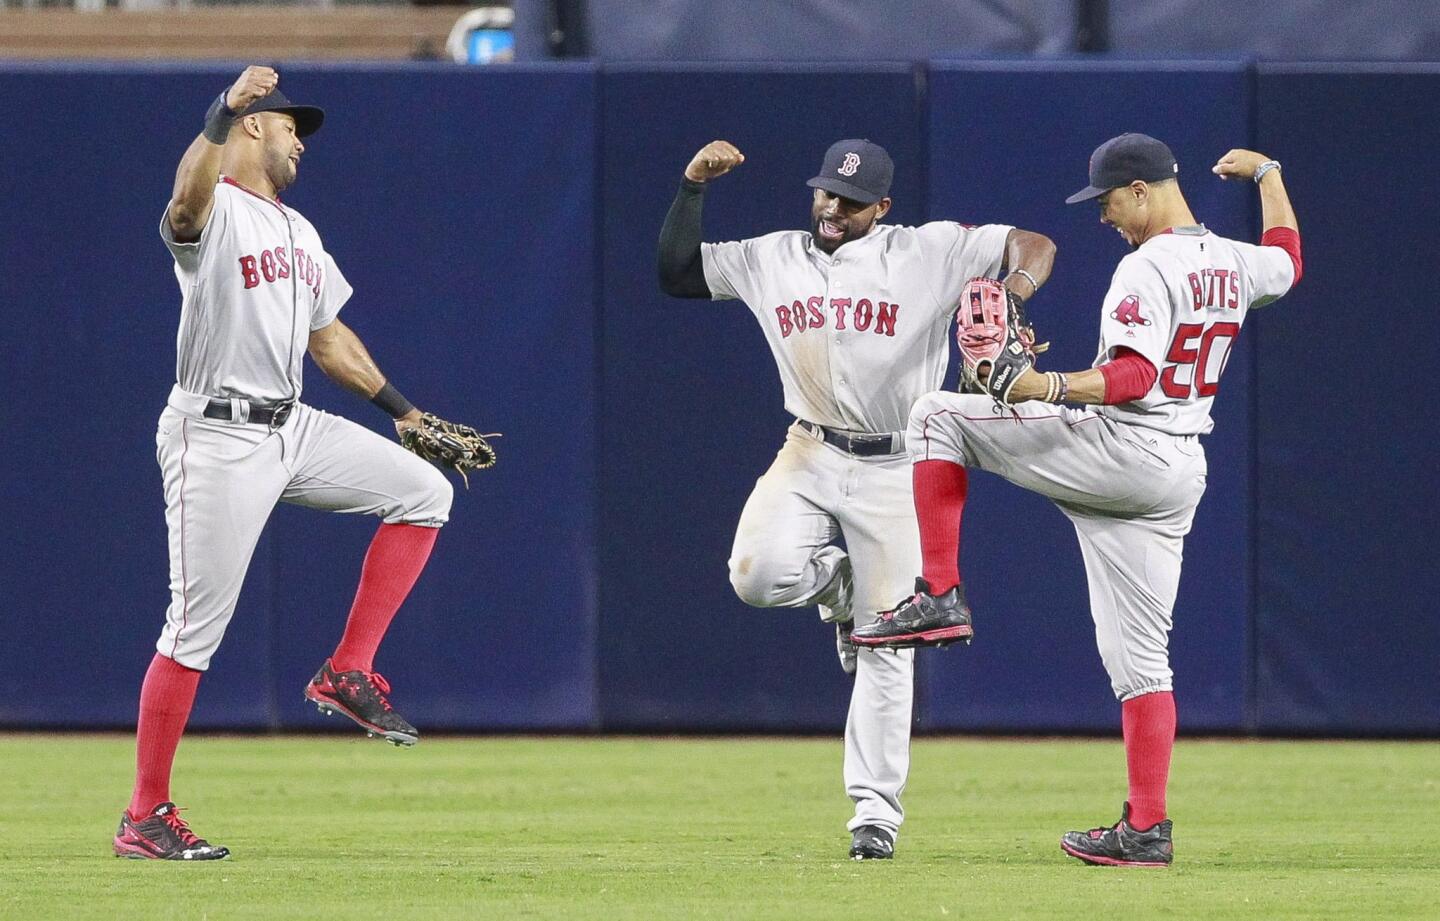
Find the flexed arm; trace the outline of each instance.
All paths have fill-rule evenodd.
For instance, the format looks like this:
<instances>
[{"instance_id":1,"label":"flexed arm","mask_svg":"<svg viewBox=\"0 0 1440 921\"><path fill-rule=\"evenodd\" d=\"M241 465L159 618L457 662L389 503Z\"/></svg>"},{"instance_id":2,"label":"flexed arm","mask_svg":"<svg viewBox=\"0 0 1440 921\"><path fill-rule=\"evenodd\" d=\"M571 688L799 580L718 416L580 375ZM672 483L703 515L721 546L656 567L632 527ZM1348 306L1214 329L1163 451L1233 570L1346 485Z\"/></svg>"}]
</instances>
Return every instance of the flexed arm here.
<instances>
[{"instance_id":1,"label":"flexed arm","mask_svg":"<svg viewBox=\"0 0 1440 921\"><path fill-rule=\"evenodd\" d=\"M1241 178L1253 180L1261 166L1267 163L1274 163L1273 167L1267 168L1257 183L1261 197L1263 230L1267 232L1276 228L1287 228L1298 233L1298 221L1284 186L1278 162L1254 151L1242 149L1232 149L1220 158L1211 171L1223 179Z\"/></svg>"},{"instance_id":2,"label":"flexed arm","mask_svg":"<svg viewBox=\"0 0 1440 921\"><path fill-rule=\"evenodd\" d=\"M1040 286L1044 285L1051 273L1057 248L1051 239L1041 234L1016 228L1011 230L1006 238L1004 263L1002 270L1004 286L1023 302L1034 296Z\"/></svg>"},{"instance_id":3,"label":"flexed arm","mask_svg":"<svg viewBox=\"0 0 1440 921\"><path fill-rule=\"evenodd\" d=\"M1261 197L1263 231L1260 245L1280 247L1290 256L1294 272L1290 288L1299 282L1303 274L1303 259L1297 218L1282 179L1280 164L1255 151L1233 148L1221 158L1211 170L1223 179L1241 178L1255 180Z\"/></svg>"},{"instance_id":4,"label":"flexed arm","mask_svg":"<svg viewBox=\"0 0 1440 921\"><path fill-rule=\"evenodd\" d=\"M198 238L208 222L213 206L214 188L219 176L225 141L234 120L241 111L273 90L278 83L278 74L269 67L251 66L246 69L232 86L213 103L206 117L205 131L194 140L180 161L168 211L169 224L175 239L180 242L192 242Z\"/></svg>"},{"instance_id":5,"label":"flexed arm","mask_svg":"<svg viewBox=\"0 0 1440 921\"><path fill-rule=\"evenodd\" d=\"M712 294L705 279L701 251L701 218L705 183L728 172L744 161L744 156L729 142L718 140L710 143L695 154L685 171L685 177L668 213L660 235L658 251L658 272L661 289L670 296L690 298L709 298Z\"/></svg>"}]
</instances>

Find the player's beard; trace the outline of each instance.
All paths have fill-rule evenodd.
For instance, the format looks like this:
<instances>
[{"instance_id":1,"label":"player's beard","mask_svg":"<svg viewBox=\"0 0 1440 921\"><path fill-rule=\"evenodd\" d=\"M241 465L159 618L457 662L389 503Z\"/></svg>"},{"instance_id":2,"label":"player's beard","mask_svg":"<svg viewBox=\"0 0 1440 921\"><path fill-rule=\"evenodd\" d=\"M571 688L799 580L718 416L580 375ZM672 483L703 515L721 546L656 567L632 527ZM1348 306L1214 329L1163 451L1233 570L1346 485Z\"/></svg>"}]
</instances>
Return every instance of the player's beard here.
<instances>
[{"instance_id":1,"label":"player's beard","mask_svg":"<svg viewBox=\"0 0 1440 921\"><path fill-rule=\"evenodd\" d=\"M265 167L266 173L277 193L284 190L293 184L297 176L298 169L296 164L291 162L289 152L277 150L267 150L265 160Z\"/></svg>"},{"instance_id":2,"label":"player's beard","mask_svg":"<svg viewBox=\"0 0 1440 921\"><path fill-rule=\"evenodd\" d=\"M823 236L820 232L821 215L812 213L812 239L816 247L823 252L831 255L840 247L847 243L866 236L874 225L874 220L859 228L853 219L844 222L844 231L840 238L833 240Z\"/></svg>"}]
</instances>

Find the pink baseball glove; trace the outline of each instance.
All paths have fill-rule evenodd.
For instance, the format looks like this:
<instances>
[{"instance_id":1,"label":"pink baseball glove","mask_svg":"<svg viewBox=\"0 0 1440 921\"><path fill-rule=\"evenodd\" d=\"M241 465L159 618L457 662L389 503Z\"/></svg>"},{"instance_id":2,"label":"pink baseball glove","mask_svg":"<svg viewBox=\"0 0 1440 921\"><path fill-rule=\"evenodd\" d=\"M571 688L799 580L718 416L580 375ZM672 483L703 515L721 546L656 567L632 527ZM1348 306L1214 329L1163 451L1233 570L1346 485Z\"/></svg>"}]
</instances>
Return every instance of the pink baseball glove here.
<instances>
[{"instance_id":1,"label":"pink baseball glove","mask_svg":"<svg viewBox=\"0 0 1440 921\"><path fill-rule=\"evenodd\" d=\"M963 389L971 392L986 393L1000 403L1008 404L1010 392L1016 380L1034 365L1037 354L1048 348L1048 344L1036 345L1033 330L1026 323L1022 303L996 279L977 277L969 281L962 293L957 313L956 336L963 362L961 374Z\"/></svg>"}]
</instances>

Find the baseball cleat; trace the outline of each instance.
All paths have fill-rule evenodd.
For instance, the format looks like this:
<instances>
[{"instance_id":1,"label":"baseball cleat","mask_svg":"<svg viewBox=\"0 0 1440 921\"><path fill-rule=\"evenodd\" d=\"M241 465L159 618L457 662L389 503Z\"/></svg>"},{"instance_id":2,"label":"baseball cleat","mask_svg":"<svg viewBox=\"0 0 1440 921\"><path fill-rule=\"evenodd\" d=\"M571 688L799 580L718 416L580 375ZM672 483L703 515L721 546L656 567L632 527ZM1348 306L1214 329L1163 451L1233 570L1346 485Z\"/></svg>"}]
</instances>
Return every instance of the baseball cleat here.
<instances>
[{"instance_id":1,"label":"baseball cleat","mask_svg":"<svg viewBox=\"0 0 1440 921\"><path fill-rule=\"evenodd\" d=\"M226 847L212 845L194 834L179 814L180 810L174 803L167 802L157 805L149 816L137 822L131 818L128 811L123 812L119 827L113 841L115 856L133 859L178 860L215 860L227 858L230 853Z\"/></svg>"},{"instance_id":2,"label":"baseball cleat","mask_svg":"<svg viewBox=\"0 0 1440 921\"><path fill-rule=\"evenodd\" d=\"M419 731L394 710L386 696L391 689L387 681L377 673L358 670L335 672L328 658L304 691L306 699L312 701L322 713L329 715L336 713L346 716L364 729L371 738L383 738L397 746L409 747L418 743Z\"/></svg>"},{"instance_id":3,"label":"baseball cleat","mask_svg":"<svg viewBox=\"0 0 1440 921\"><path fill-rule=\"evenodd\" d=\"M1129 823L1130 806L1128 802L1124 805L1121 821L1107 828L1095 828L1086 832L1072 831L1062 836L1061 847L1064 852L1086 863L1094 865L1138 867L1167 867L1173 861L1172 820L1166 819L1146 830L1138 830Z\"/></svg>"},{"instance_id":4,"label":"baseball cleat","mask_svg":"<svg viewBox=\"0 0 1440 921\"><path fill-rule=\"evenodd\" d=\"M850 860L883 860L894 859L894 833L876 825L861 825L852 832L852 842L849 852Z\"/></svg>"},{"instance_id":5,"label":"baseball cleat","mask_svg":"<svg viewBox=\"0 0 1440 921\"><path fill-rule=\"evenodd\" d=\"M836 624L836 648L841 667L845 674L853 677L857 672L858 648L852 640L853 620Z\"/></svg>"},{"instance_id":6,"label":"baseball cleat","mask_svg":"<svg viewBox=\"0 0 1440 921\"><path fill-rule=\"evenodd\" d=\"M924 578L916 578L915 594L892 609L880 613L877 620L852 632L852 641L857 645L875 648L906 648L926 646L944 646L959 640L969 644L973 635L972 613L965 600L963 584L958 584L941 595L935 596Z\"/></svg>"}]
</instances>

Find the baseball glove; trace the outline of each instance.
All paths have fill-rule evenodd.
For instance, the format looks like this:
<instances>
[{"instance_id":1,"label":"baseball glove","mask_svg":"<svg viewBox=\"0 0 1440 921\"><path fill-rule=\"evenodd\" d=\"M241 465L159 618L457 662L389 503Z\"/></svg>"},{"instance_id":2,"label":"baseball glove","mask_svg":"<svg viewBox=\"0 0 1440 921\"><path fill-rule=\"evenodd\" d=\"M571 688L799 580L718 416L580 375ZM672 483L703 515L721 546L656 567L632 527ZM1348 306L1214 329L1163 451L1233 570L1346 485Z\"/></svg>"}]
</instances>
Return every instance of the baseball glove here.
<instances>
[{"instance_id":1,"label":"baseball glove","mask_svg":"<svg viewBox=\"0 0 1440 921\"><path fill-rule=\"evenodd\" d=\"M496 453L487 438L499 437L499 433L482 434L470 426L450 422L429 413L423 413L418 425L405 429L401 437L401 446L424 459L459 472L468 490L468 472L472 470L488 469L496 463Z\"/></svg>"},{"instance_id":2,"label":"baseball glove","mask_svg":"<svg viewBox=\"0 0 1440 921\"><path fill-rule=\"evenodd\" d=\"M1048 348L1048 343L1036 344L1033 330L1026 321L1023 303L997 280L986 278L973 278L962 293L957 316L956 336L963 362L961 381L964 391L988 394L999 403L1008 405L1010 392L1019 376L1033 367L1037 354Z\"/></svg>"}]
</instances>

